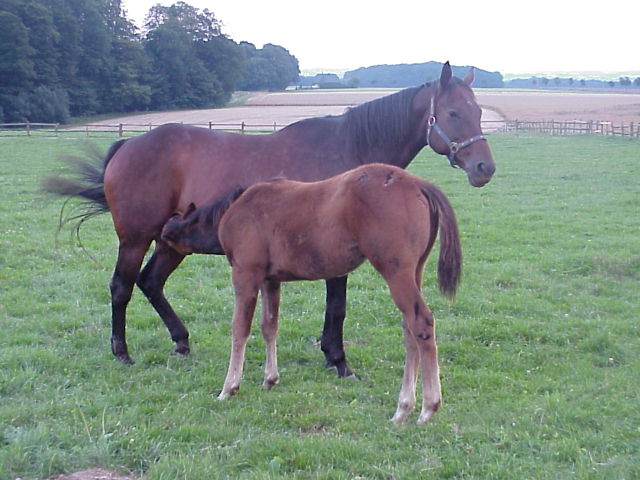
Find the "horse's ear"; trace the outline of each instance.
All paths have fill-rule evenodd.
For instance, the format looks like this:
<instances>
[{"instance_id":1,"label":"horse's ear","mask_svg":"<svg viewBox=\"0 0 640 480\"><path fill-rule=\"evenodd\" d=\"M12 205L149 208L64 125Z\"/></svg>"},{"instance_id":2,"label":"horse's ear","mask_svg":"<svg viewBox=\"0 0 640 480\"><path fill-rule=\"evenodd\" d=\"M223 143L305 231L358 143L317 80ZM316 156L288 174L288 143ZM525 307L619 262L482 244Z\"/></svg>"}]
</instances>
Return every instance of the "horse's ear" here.
<instances>
[{"instance_id":1,"label":"horse's ear","mask_svg":"<svg viewBox=\"0 0 640 480\"><path fill-rule=\"evenodd\" d=\"M474 67L471 67L464 79L464 82L470 87L474 80Z\"/></svg>"},{"instance_id":2,"label":"horse's ear","mask_svg":"<svg viewBox=\"0 0 640 480\"><path fill-rule=\"evenodd\" d=\"M448 60L443 66L440 79L440 85L443 89L446 88L452 76L452 71Z\"/></svg>"}]
</instances>

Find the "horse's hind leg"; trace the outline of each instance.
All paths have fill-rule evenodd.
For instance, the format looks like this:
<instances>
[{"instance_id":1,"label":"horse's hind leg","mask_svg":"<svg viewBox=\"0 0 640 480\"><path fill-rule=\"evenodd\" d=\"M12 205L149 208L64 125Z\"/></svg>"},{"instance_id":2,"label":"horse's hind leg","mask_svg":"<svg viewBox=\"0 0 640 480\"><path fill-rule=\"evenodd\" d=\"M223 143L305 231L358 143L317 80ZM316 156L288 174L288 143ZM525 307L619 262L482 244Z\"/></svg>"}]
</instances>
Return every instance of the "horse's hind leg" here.
<instances>
[{"instance_id":1,"label":"horse's hind leg","mask_svg":"<svg viewBox=\"0 0 640 480\"><path fill-rule=\"evenodd\" d=\"M137 283L165 324L170 333L172 340L176 343L175 354L182 355L188 355L190 351L189 342L189 333L169 303L164 294L163 289L167 279L183 260L183 256L163 242L157 241L155 249L153 254L137 279Z\"/></svg>"},{"instance_id":2,"label":"horse's hind leg","mask_svg":"<svg viewBox=\"0 0 640 480\"><path fill-rule=\"evenodd\" d=\"M353 372L348 368L345 355L343 341L343 327L346 311L346 298L347 276L344 276L326 280L326 304L325 319L321 343L321 348L325 356L327 366L335 368L339 377L354 377Z\"/></svg>"},{"instance_id":3,"label":"horse's hind leg","mask_svg":"<svg viewBox=\"0 0 640 480\"><path fill-rule=\"evenodd\" d=\"M112 353L122 362L126 364L133 363L129 355L126 340L126 309L132 295L133 288L150 241L134 244L121 241L115 269L110 284L112 303L112 330L111 345Z\"/></svg>"},{"instance_id":4,"label":"horse's hind leg","mask_svg":"<svg viewBox=\"0 0 640 480\"><path fill-rule=\"evenodd\" d=\"M266 281L261 289L262 299L261 328L266 347L266 357L263 387L267 389L271 388L279 382L279 376L277 364L277 347L278 319L280 292L280 283L275 281Z\"/></svg>"}]
</instances>

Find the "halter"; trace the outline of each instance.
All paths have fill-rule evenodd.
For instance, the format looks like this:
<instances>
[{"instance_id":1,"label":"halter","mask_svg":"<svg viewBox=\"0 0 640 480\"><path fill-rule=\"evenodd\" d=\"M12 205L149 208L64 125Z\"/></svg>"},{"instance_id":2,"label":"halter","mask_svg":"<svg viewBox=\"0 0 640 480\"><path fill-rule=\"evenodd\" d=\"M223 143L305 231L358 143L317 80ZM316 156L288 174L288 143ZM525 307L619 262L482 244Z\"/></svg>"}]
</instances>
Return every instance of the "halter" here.
<instances>
[{"instance_id":1,"label":"halter","mask_svg":"<svg viewBox=\"0 0 640 480\"><path fill-rule=\"evenodd\" d=\"M486 137L484 135L480 134L458 143L450 140L448 136L437 123L435 115L435 98L437 90L436 86L436 90L431 98L430 105L430 114L427 123L427 128L426 139L427 145L430 145L429 138L430 140L431 131L434 130L448 146L449 150L447 157L452 168L460 168L456 160L456 154L463 149L478 141L482 140L486 141Z\"/></svg>"}]
</instances>

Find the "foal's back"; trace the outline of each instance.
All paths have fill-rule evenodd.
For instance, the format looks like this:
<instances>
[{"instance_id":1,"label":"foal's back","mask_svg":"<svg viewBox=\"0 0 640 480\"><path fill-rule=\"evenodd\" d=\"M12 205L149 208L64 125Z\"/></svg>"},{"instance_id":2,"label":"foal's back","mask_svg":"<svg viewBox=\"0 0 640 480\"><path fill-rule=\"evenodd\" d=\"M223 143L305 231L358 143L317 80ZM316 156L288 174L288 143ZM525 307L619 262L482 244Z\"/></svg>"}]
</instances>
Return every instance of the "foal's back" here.
<instances>
[{"instance_id":1,"label":"foal's back","mask_svg":"<svg viewBox=\"0 0 640 480\"><path fill-rule=\"evenodd\" d=\"M286 180L277 180L252 186L230 207L220 223L219 234L222 245L233 266L251 270L263 277L282 281L302 279L312 280L336 277L349 273L368 258L381 273L405 266L414 268L417 261L428 253L436 233L429 216L429 203L420 191L425 182L396 167L379 164L369 164L324 181L305 183Z\"/></svg>"}]
</instances>

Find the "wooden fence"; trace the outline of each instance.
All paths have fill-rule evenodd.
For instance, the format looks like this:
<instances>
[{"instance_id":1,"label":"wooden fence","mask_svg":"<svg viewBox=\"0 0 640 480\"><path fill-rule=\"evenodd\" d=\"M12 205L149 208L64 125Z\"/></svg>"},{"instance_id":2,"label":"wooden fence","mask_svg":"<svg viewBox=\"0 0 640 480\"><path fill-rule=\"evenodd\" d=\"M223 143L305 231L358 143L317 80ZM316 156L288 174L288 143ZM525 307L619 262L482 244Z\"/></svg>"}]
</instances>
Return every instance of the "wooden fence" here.
<instances>
[{"instance_id":1,"label":"wooden fence","mask_svg":"<svg viewBox=\"0 0 640 480\"><path fill-rule=\"evenodd\" d=\"M619 136L627 136L640 138L640 123L631 122L627 124L623 122L617 124L607 121L580 121L576 120L568 121L558 121L554 120L546 121L530 121L517 120L505 122L505 130L510 131L532 131L546 133L553 135L592 134Z\"/></svg>"},{"instance_id":2,"label":"wooden fence","mask_svg":"<svg viewBox=\"0 0 640 480\"><path fill-rule=\"evenodd\" d=\"M558 121L554 120L540 121L514 120L516 121L482 121L482 127L484 132L521 132L530 131L546 133L553 135L594 134L618 136L626 136L640 138L640 122L621 123L617 124L607 121ZM83 133L87 136L94 136L106 132L116 133L120 137L133 136L150 130L160 125L152 124L89 124L78 126L67 126L58 124L40 123L9 123L0 125L0 136L31 136L35 135L46 136L57 136L63 132ZM276 131L286 126L275 122L266 124L230 123L219 123L210 122L203 124L193 124L193 125L211 129L246 133L269 132Z\"/></svg>"},{"instance_id":3,"label":"wooden fence","mask_svg":"<svg viewBox=\"0 0 640 480\"><path fill-rule=\"evenodd\" d=\"M62 132L68 132L83 133L90 136L106 132L111 132L116 133L120 137L131 136L146 132L159 126L158 124L88 124L77 126L67 126L58 124L40 123L8 123L6 124L0 124L0 136L32 136L36 135L55 136ZM277 131L287 125L280 125L275 122L267 124L249 124L244 122L238 123L219 123L209 122L202 124L190 124L190 125L202 127L211 129L237 132L241 133L260 132L268 132Z\"/></svg>"}]
</instances>

